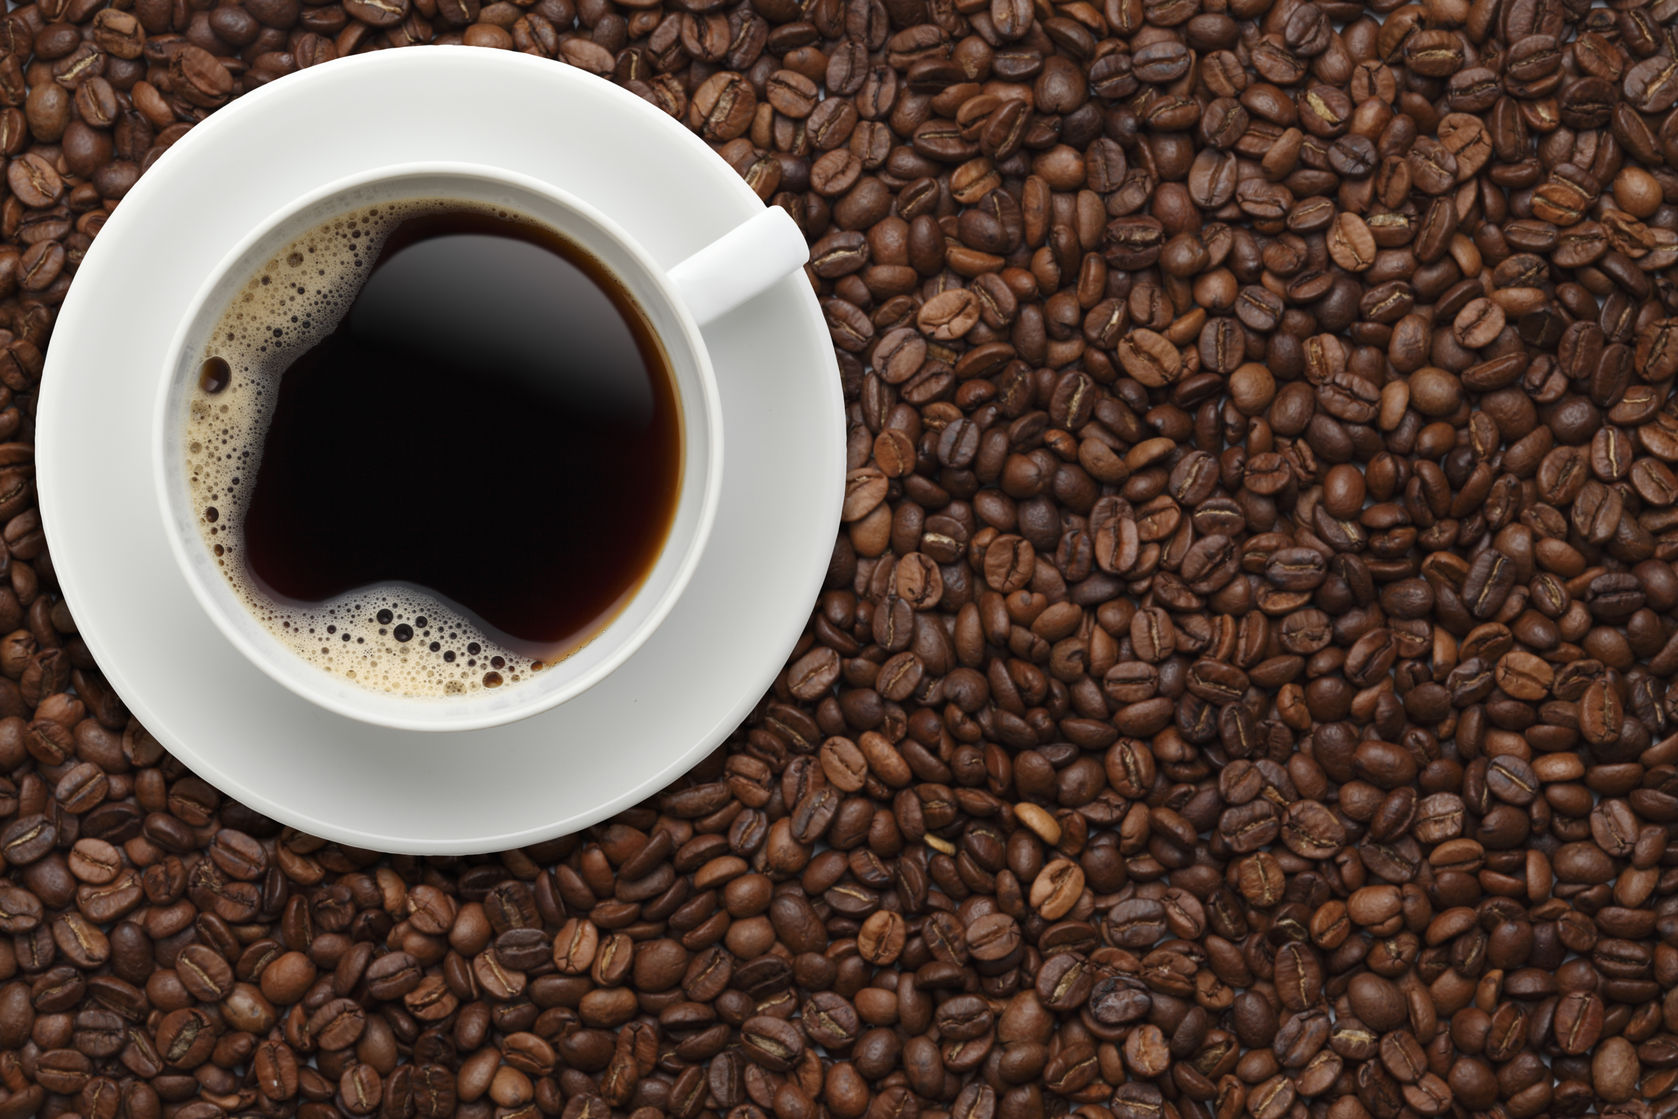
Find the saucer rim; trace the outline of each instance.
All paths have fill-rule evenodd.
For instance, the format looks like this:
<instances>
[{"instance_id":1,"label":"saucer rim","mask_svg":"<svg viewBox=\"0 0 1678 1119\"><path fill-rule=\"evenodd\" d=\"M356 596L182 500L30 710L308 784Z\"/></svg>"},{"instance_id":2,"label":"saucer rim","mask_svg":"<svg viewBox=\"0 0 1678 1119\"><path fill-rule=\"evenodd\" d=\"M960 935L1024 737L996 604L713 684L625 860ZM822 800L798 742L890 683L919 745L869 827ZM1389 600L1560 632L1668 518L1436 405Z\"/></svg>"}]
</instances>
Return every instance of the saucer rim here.
<instances>
[{"instance_id":1,"label":"saucer rim","mask_svg":"<svg viewBox=\"0 0 1678 1119\"><path fill-rule=\"evenodd\" d=\"M799 598L803 604L783 625L763 624L776 638L754 637L754 646L776 650L775 667L705 725L683 736L686 744L634 785L597 804L540 822L490 834L385 834L331 821L272 799L226 769L213 751L208 754L181 739L108 646L111 619L90 626L79 620L81 636L105 677L135 718L187 767L227 794L279 822L325 839L371 849L418 854L468 854L510 849L578 831L658 791L709 753L757 707L807 626L809 611L826 579L826 566L812 563ZM122 231L168 211L167 188L190 151L201 148L249 114L238 106L305 99L314 87L361 80L377 83L397 69L432 67L437 56L451 56L450 66L503 76L510 65L541 72L541 79L638 106L668 134L706 157L694 163L734 200L723 203L743 220L762 207L761 201L699 138L654 107L600 79L549 60L462 46L379 52L323 64L251 92L205 120L157 162L113 214L110 225L89 251L84 269L122 270L104 259L121 252ZM58 523L75 517L53 462L75 439L65 429L73 415L74 393L115 372L84 373L73 386L65 369L88 343L49 347L37 419L38 498L50 550ZM799 370L798 377L824 382L801 390L803 398L826 405L818 436L830 445L830 482L826 494L811 493L809 501L822 507L820 521L838 530L844 471L844 405L823 316L805 277L795 273L769 292L794 293L810 337L820 336L825 368ZM63 596L73 604L87 583L99 580L95 564L74 556L52 557ZM72 288L59 312L57 327L101 333L100 324L80 321L89 315L86 284ZM564 724L567 704L492 731L445 731L425 735L432 739L469 738L535 726ZM363 731L366 725L326 712L331 723ZM653 257L684 254L667 246ZM724 489L737 472L724 470ZM729 408L725 391L723 405L725 427ZM706 554L719 543L714 534Z\"/></svg>"}]
</instances>

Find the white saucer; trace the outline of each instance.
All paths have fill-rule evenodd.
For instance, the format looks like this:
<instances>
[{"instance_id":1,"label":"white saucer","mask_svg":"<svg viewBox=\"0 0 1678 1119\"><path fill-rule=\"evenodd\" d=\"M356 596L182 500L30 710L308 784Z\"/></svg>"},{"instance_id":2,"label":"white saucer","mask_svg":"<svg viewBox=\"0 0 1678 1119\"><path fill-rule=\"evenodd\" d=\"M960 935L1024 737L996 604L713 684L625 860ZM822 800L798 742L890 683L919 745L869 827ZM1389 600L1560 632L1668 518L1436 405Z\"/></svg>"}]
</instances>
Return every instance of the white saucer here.
<instances>
[{"instance_id":1,"label":"white saucer","mask_svg":"<svg viewBox=\"0 0 1678 1119\"><path fill-rule=\"evenodd\" d=\"M762 208L754 193L698 137L646 102L565 64L475 47L428 47L378 52L309 69L244 96L194 128L147 173L116 210L88 254L58 318L46 365L36 433L40 502L54 566L80 632L116 690L146 727L192 770L248 805L311 834L363 847L412 853L465 853L511 848L573 831L656 792L705 756L746 716L778 672L804 626L826 569L839 516L844 466L844 410L828 331L809 283L799 274L704 330L721 387L727 467L712 541L684 598L645 646L609 679L550 712L495 730L453 734L398 733L344 719L309 705L250 665L203 615L172 560L147 470L148 421L159 367L171 335L204 273L257 221L306 190L368 168L425 158L495 164L544 179L600 205L665 265L674 264Z\"/></svg>"}]
</instances>

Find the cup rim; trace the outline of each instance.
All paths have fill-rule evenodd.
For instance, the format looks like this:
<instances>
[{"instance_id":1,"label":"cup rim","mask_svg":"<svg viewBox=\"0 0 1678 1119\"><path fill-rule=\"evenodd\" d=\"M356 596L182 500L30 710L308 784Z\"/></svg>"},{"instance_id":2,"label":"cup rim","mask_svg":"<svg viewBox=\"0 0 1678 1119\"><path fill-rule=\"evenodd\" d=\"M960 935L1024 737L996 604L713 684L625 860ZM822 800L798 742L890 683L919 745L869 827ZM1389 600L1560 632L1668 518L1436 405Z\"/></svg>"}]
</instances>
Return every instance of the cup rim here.
<instances>
[{"instance_id":1,"label":"cup rim","mask_svg":"<svg viewBox=\"0 0 1678 1119\"><path fill-rule=\"evenodd\" d=\"M392 164L340 177L294 199L247 232L225 253L193 295L166 348L153 409L150 444L153 485L172 559L200 608L226 639L268 678L313 705L359 722L395 730L446 733L480 730L513 723L547 711L588 690L623 665L664 622L685 591L708 544L720 500L723 464L721 405L715 373L700 327L661 265L611 217L575 194L530 175L469 161L425 160ZM171 396L191 323L222 287L232 266L283 223L339 194L383 183L427 176L472 179L537 195L577 214L634 261L672 315L693 360L698 399L690 401L679 392L685 439L697 419L708 434L695 523L685 551L649 612L591 668L550 687L539 678L511 693L514 698L487 710L442 697L407 697L365 689L311 689L306 682L321 671L306 664L275 640L255 640L228 616L201 575L176 522L180 501L171 484ZM605 638L646 590L644 582L589 643ZM374 701L363 707L356 700L361 692ZM287 672L281 659L304 671ZM683 477L683 489L696 481Z\"/></svg>"}]
</instances>

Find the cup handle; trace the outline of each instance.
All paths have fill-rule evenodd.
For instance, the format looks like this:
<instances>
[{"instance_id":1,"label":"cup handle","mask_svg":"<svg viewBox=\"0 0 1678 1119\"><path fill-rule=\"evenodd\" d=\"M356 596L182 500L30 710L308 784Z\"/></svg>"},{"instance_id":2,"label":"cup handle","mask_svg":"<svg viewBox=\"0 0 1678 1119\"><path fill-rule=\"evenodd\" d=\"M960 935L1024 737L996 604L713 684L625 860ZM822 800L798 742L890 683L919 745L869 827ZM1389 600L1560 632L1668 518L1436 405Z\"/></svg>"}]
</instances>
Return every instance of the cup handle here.
<instances>
[{"instance_id":1,"label":"cup handle","mask_svg":"<svg viewBox=\"0 0 1678 1119\"><path fill-rule=\"evenodd\" d=\"M761 293L783 277L802 267L810 254L803 235L793 218L782 207L770 206L673 267L668 274L670 282L686 304L698 324L703 326Z\"/></svg>"}]
</instances>

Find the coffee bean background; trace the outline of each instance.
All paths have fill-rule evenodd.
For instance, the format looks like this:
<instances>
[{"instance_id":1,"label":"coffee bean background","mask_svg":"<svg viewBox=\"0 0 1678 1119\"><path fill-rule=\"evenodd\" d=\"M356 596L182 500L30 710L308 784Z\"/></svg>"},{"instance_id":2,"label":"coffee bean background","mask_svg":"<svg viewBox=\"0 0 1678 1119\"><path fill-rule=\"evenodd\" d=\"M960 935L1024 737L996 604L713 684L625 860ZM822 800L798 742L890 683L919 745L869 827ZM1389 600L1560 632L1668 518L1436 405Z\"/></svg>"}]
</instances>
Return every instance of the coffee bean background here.
<instances>
[{"instance_id":1,"label":"coffee bean background","mask_svg":"<svg viewBox=\"0 0 1678 1119\"><path fill-rule=\"evenodd\" d=\"M279 1116L757 1119L1407 1119L1411 1116L1673 1116L1678 1105L1678 420L1678 2L1222 0L244 0L37 0L0 18L0 342L0 1119ZM826 588L789 666L748 722L680 784L587 833L483 859L385 857L322 843L228 801L165 754L108 689L59 597L32 496L32 413L54 311L109 209L190 125L243 91L345 54L431 41L534 52L612 79L688 124L805 232L849 407L848 488Z\"/></svg>"}]
</instances>

